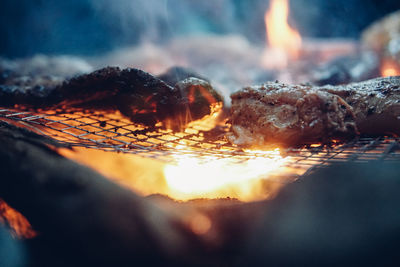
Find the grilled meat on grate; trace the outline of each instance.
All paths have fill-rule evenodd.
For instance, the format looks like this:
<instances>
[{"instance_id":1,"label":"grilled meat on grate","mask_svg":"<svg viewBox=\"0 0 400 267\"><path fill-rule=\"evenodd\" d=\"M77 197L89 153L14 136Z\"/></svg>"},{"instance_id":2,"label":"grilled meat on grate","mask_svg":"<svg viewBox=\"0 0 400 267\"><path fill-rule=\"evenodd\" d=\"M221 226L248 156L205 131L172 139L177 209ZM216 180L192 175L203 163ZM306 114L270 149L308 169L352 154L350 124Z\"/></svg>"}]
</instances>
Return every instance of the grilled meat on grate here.
<instances>
[{"instance_id":1,"label":"grilled meat on grate","mask_svg":"<svg viewBox=\"0 0 400 267\"><path fill-rule=\"evenodd\" d=\"M80 107L104 110L118 110L132 121L153 128L159 121L166 127L179 130L192 120L201 118L211 113L211 105L218 102L222 102L222 98L211 86L208 82L194 78L189 78L179 82L174 87L146 72L133 68L121 69L117 67L107 67L88 74L83 75L61 82L45 82L41 83L36 81L32 84L13 84L14 79L10 81L4 81L0 86L0 104L9 105L19 104L43 108L66 107Z\"/></svg>"},{"instance_id":2,"label":"grilled meat on grate","mask_svg":"<svg viewBox=\"0 0 400 267\"><path fill-rule=\"evenodd\" d=\"M331 138L342 139L351 137L359 133L364 134L385 134L389 133L400 134L400 77L388 77L375 79L359 83L355 83L343 86L336 86L314 87L303 85L289 85L277 82L269 82L260 86L248 87L232 95L231 120L232 124L228 139L235 144L246 146L266 146L271 144L287 146L329 141Z\"/></svg>"}]
</instances>

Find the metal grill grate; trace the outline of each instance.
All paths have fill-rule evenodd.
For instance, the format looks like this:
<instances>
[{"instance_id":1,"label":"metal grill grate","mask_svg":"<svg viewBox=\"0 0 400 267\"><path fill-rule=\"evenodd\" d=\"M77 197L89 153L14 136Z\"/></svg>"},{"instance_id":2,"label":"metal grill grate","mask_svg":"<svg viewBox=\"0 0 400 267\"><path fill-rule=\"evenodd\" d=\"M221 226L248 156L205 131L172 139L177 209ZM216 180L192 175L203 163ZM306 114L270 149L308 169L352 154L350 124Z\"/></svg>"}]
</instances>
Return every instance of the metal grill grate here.
<instances>
[{"instance_id":1,"label":"metal grill grate","mask_svg":"<svg viewBox=\"0 0 400 267\"><path fill-rule=\"evenodd\" d=\"M36 132L73 146L79 146L117 152L138 154L146 157L150 157L169 162L175 161L173 155L192 155L205 160L212 160L228 158L238 162L246 161L256 157L271 157L271 155L262 151L245 151L231 144L224 138L224 134L227 130L228 126L220 126L215 130L206 131L208 125L197 124L188 128L183 132L178 133L159 128L149 130L133 123L119 114L99 111L71 110L24 111L15 109L0 108L0 119L28 128ZM349 142L328 147L319 146L287 149L280 152L291 157L286 167L304 170L334 162L364 162L372 160L400 161L400 144L398 139L394 137L360 137Z\"/></svg>"}]
</instances>

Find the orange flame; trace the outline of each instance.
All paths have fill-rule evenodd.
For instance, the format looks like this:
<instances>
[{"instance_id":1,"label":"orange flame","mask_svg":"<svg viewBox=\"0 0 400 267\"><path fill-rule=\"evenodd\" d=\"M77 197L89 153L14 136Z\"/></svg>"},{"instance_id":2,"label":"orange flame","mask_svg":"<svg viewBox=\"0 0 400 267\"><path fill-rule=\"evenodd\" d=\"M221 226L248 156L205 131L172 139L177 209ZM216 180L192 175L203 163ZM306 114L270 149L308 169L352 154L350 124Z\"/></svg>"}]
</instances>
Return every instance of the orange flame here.
<instances>
[{"instance_id":1,"label":"orange flame","mask_svg":"<svg viewBox=\"0 0 400 267\"><path fill-rule=\"evenodd\" d=\"M392 60L384 60L381 66L381 76L383 77L396 76L400 75L400 68L399 64Z\"/></svg>"},{"instance_id":2,"label":"orange flame","mask_svg":"<svg viewBox=\"0 0 400 267\"><path fill-rule=\"evenodd\" d=\"M33 229L31 225L27 219L20 213L8 205L3 201L0 200L0 225L5 224L9 226L12 234L15 238L25 239L34 238L37 234Z\"/></svg>"},{"instance_id":3,"label":"orange flame","mask_svg":"<svg viewBox=\"0 0 400 267\"><path fill-rule=\"evenodd\" d=\"M301 37L299 33L288 24L289 6L288 0L272 0L269 10L265 14L265 21L267 37L267 43L269 44L269 48L264 51L262 61L262 65L268 68L283 68L287 66L290 60L296 59L298 58L301 45Z\"/></svg>"},{"instance_id":4,"label":"orange flame","mask_svg":"<svg viewBox=\"0 0 400 267\"><path fill-rule=\"evenodd\" d=\"M177 200L187 200L199 198L236 198L243 201L253 201L267 198L274 195L282 186L282 182L270 178L283 170L282 166L290 160L290 156L285 158L280 155L279 149L268 151L253 151L257 155L246 161L241 161L235 156L223 158L213 154L200 156L196 151L196 147L191 144L191 139L183 139L178 142L171 142L167 144L177 152L170 156L171 161L167 163L153 159L147 159L136 155L112 152L108 152L92 149L75 147L74 151L67 149L59 149L60 153L67 157L89 166L119 183L124 185L143 195L162 194ZM181 135L190 134L198 135L199 131L207 131L213 129L220 122L218 117L222 111L222 103L211 105L212 113L199 120L190 123ZM203 223L192 225L195 232L206 232L210 226L206 219L202 218ZM174 136L179 134L169 135L167 130L162 140L175 140ZM200 134L197 138L204 138ZM203 146L208 146L206 141ZM119 123L123 123L123 117Z\"/></svg>"}]
</instances>

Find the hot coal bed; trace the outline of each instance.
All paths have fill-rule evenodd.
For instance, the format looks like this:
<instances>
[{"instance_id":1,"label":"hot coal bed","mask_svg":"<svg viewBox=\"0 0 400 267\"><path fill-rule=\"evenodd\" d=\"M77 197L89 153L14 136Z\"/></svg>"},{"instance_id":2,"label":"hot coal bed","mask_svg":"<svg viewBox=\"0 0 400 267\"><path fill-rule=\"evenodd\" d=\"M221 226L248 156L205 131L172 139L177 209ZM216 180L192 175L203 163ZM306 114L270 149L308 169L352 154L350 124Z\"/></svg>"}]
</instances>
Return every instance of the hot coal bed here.
<instances>
[{"instance_id":1,"label":"hot coal bed","mask_svg":"<svg viewBox=\"0 0 400 267\"><path fill-rule=\"evenodd\" d=\"M172 1L161 4L150 1L83 2L72 4L56 4L51 1L41 1L41 13L27 2L18 7L10 0L5 5L10 14L20 14L17 25L7 13L7 28L15 28L13 35L0 26L7 39L0 63L0 266L176 266L397 265L400 216L398 212L400 157L399 91L400 57L400 15L396 1L380 1L379 9L374 1L349 1L340 9L341 2L272 0L247 3L220 0L209 4L196 1L179 4ZM259 96L265 93L265 88L275 88L262 99L274 99L283 92L283 96L268 109L273 111L265 118L286 126L294 115L285 115L281 122L280 105L291 108L292 93L310 101L311 108L302 113L303 105L295 101L299 117L318 113L320 103L324 114L330 114L319 131L312 127L319 122L304 123L300 132L295 123L281 133L257 137L253 127L234 112L250 92ZM48 47L39 41L48 30L29 21L62 9L73 11L70 15L85 18L80 29L71 34L66 26L74 23L68 15L53 25L64 34L49 37ZM27 38L29 29L42 33L32 38L28 49L15 41ZM314 8L316 21L326 21L323 27L310 23L310 7ZM103 44L93 47L83 39L85 29L91 33L84 39ZM69 35L72 46L56 41ZM359 15L357 21L347 17L355 12ZM129 29L112 23L116 18ZM103 25L103 31L93 32L96 25ZM73 53L79 56L53 56L57 54ZM193 35L199 29L208 34ZM332 38L337 36L353 37L349 39ZM268 47L263 46L266 34ZM305 33L315 38L304 38Z\"/></svg>"}]
</instances>

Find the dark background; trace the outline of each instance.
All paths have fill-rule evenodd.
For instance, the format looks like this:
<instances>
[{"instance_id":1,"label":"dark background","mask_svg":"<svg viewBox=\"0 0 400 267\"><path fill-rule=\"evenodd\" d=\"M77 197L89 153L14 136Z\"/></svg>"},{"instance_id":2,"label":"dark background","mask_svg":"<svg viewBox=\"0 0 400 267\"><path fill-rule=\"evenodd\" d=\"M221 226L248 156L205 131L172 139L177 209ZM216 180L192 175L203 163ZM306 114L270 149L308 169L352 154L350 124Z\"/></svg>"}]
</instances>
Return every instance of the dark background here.
<instances>
[{"instance_id":1,"label":"dark background","mask_svg":"<svg viewBox=\"0 0 400 267\"><path fill-rule=\"evenodd\" d=\"M134 45L141 41L163 42L174 36L202 32L221 33L241 33L253 42L265 42L263 15L269 4L269 0L217 0L209 1L187 0L70 0L66 1L54 0L2 0L0 11L0 56L11 58L30 56L39 53L54 54L97 55L119 47ZM346 37L357 38L362 30L373 21L400 8L400 1L396 0L291 0L291 19L303 36L314 37Z\"/></svg>"}]
</instances>

